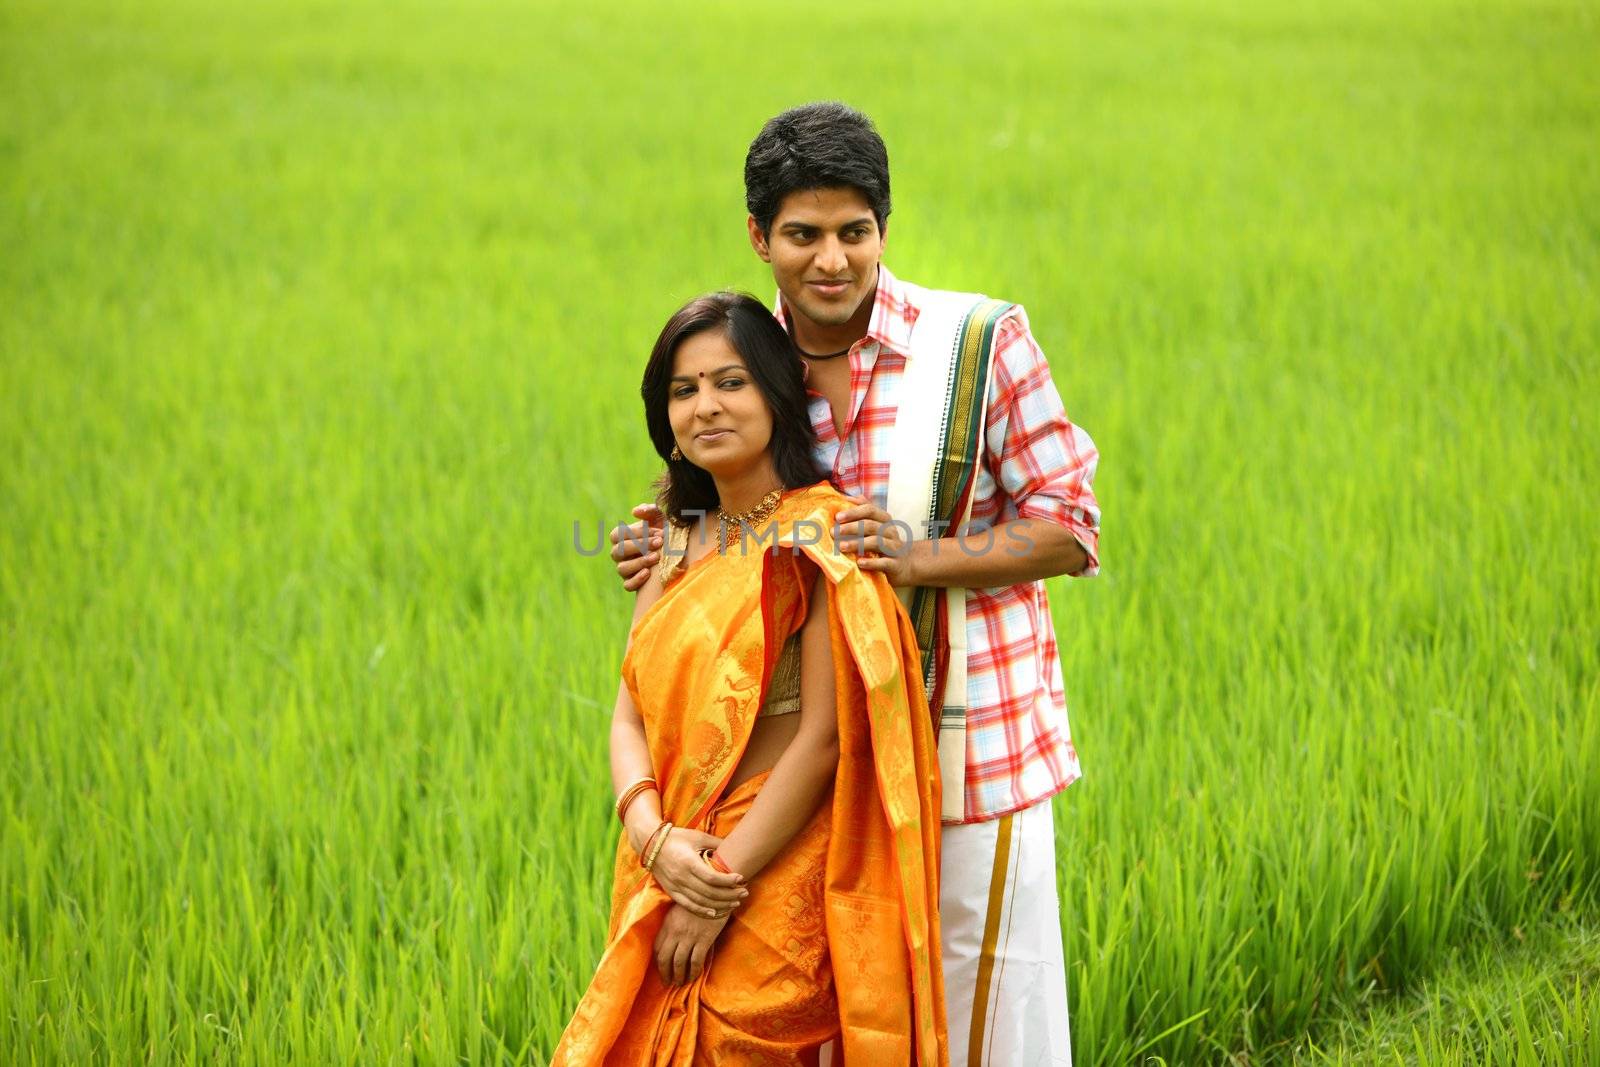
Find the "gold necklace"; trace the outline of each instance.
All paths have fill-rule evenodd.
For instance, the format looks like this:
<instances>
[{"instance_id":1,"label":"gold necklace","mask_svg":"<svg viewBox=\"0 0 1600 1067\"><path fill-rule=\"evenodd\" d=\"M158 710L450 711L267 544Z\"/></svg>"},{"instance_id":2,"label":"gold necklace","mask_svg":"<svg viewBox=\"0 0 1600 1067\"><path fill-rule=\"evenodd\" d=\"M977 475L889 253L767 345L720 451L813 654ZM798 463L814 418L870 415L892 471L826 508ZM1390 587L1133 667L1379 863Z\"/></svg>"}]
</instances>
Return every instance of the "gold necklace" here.
<instances>
[{"instance_id":1,"label":"gold necklace","mask_svg":"<svg viewBox=\"0 0 1600 1067\"><path fill-rule=\"evenodd\" d=\"M729 513L719 505L715 511L719 522L719 548L725 552L730 543L729 535L731 531L762 522L769 518L775 511L780 501L783 491L781 487L766 494L757 505L747 511L739 513Z\"/></svg>"}]
</instances>

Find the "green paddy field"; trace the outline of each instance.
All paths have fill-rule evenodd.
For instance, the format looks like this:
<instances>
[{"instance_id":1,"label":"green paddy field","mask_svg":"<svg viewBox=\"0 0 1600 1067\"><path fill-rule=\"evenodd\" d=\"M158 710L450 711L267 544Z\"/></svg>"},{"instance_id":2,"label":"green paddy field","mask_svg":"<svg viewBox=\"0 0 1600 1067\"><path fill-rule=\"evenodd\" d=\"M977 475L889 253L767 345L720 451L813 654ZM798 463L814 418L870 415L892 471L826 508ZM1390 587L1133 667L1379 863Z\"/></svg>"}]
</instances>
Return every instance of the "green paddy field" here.
<instances>
[{"instance_id":1,"label":"green paddy field","mask_svg":"<svg viewBox=\"0 0 1600 1067\"><path fill-rule=\"evenodd\" d=\"M1024 302L1072 415L1100 444L1104 576L1050 584L1085 777L1056 804L1076 1063L1600 1063L1600 11L1592 2L1190 2L767 4L0 2L0 1061L9 1064L544 1064L603 942L611 821L606 727L629 609L606 561L575 550L645 497L655 472L636 389L650 340L677 303L711 287L772 288L743 237L743 150L768 115L809 98L841 97L874 115L891 149L895 199L886 261L905 278Z\"/></svg>"}]
</instances>

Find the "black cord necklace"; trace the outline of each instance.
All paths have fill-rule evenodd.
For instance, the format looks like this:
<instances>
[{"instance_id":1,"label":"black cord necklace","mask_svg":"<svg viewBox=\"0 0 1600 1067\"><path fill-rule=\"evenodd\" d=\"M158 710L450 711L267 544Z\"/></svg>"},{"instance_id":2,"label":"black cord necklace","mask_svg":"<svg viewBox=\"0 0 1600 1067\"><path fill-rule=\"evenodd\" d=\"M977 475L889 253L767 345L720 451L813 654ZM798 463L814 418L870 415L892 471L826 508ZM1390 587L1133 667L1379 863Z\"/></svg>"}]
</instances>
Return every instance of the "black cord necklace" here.
<instances>
[{"instance_id":1,"label":"black cord necklace","mask_svg":"<svg viewBox=\"0 0 1600 1067\"><path fill-rule=\"evenodd\" d=\"M802 349L796 344L795 349L801 358L813 362L831 360L847 354L854 346L853 344L833 353L823 354L813 354Z\"/></svg>"},{"instance_id":2,"label":"black cord necklace","mask_svg":"<svg viewBox=\"0 0 1600 1067\"><path fill-rule=\"evenodd\" d=\"M808 362L815 362L831 360L848 354L854 347L854 343L836 352L824 354L812 354L801 348L789 325L785 323L785 332L789 334L792 346L799 357Z\"/></svg>"}]
</instances>

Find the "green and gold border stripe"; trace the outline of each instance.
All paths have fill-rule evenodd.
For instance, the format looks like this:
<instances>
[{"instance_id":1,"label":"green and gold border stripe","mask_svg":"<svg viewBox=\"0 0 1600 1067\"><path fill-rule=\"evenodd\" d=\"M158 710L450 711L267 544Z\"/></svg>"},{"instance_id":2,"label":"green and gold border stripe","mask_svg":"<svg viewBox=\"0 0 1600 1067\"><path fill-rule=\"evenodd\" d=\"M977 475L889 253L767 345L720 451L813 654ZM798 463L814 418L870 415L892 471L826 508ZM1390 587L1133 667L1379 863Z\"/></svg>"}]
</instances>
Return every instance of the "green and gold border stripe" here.
<instances>
[{"instance_id":1,"label":"green and gold border stripe","mask_svg":"<svg viewBox=\"0 0 1600 1067\"><path fill-rule=\"evenodd\" d=\"M982 445L980 434L995 333L1000 320L1015 306L1003 301L984 299L968 312L957 335L955 357L952 363L942 445L933 480L931 518L947 524L954 521L972 486ZM940 598L935 589L921 588L914 594L911 612L919 648L924 652L925 680L931 681L932 671L931 658ZM940 709L932 709L937 717Z\"/></svg>"}]
</instances>

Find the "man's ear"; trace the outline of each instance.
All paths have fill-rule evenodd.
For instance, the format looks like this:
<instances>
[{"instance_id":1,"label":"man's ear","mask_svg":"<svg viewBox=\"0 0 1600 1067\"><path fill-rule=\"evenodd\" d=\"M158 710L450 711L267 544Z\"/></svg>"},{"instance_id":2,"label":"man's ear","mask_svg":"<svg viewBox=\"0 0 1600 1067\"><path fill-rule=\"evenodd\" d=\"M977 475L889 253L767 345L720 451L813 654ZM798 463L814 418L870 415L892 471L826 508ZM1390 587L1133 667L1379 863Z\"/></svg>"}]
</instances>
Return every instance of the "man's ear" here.
<instances>
[{"instance_id":1,"label":"man's ear","mask_svg":"<svg viewBox=\"0 0 1600 1067\"><path fill-rule=\"evenodd\" d=\"M880 261L883 250L886 246L887 238L887 221L886 219L879 225L880 235Z\"/></svg>"},{"instance_id":2,"label":"man's ear","mask_svg":"<svg viewBox=\"0 0 1600 1067\"><path fill-rule=\"evenodd\" d=\"M766 237L757 221L753 215L747 215L747 227L750 243L759 258L766 262L772 262Z\"/></svg>"}]
</instances>

